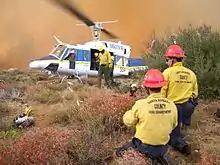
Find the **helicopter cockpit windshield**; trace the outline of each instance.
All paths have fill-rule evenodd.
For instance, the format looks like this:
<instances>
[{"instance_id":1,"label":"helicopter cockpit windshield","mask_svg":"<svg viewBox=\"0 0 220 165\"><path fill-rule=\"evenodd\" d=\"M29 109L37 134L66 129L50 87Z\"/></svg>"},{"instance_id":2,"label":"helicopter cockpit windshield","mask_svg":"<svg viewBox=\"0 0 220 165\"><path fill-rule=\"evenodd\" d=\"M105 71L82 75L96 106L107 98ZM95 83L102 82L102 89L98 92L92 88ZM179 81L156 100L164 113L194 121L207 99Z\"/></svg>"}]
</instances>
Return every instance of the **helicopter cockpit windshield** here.
<instances>
[{"instance_id":1,"label":"helicopter cockpit windshield","mask_svg":"<svg viewBox=\"0 0 220 165\"><path fill-rule=\"evenodd\" d=\"M53 48L53 51L49 54L55 56L60 59L62 56L67 47L64 45L59 44L59 46L58 44L54 50Z\"/></svg>"}]
</instances>

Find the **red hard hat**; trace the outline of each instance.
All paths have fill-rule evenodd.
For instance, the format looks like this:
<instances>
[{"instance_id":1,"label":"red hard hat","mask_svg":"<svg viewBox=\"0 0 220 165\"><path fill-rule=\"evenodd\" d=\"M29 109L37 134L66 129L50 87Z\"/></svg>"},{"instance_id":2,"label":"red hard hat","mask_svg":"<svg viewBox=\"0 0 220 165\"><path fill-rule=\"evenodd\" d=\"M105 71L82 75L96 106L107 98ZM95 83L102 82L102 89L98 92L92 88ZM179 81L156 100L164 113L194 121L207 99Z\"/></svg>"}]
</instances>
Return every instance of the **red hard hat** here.
<instances>
[{"instance_id":1,"label":"red hard hat","mask_svg":"<svg viewBox=\"0 0 220 165\"><path fill-rule=\"evenodd\" d=\"M143 80L142 84L144 87L155 88L159 88L163 86L167 85L168 81L164 79L164 77L162 73L157 69L150 69L145 75L144 82Z\"/></svg>"},{"instance_id":2,"label":"red hard hat","mask_svg":"<svg viewBox=\"0 0 220 165\"><path fill-rule=\"evenodd\" d=\"M184 52L180 46L178 45L170 45L167 49L165 55L163 56L168 57L172 57L181 58L185 57Z\"/></svg>"}]
</instances>

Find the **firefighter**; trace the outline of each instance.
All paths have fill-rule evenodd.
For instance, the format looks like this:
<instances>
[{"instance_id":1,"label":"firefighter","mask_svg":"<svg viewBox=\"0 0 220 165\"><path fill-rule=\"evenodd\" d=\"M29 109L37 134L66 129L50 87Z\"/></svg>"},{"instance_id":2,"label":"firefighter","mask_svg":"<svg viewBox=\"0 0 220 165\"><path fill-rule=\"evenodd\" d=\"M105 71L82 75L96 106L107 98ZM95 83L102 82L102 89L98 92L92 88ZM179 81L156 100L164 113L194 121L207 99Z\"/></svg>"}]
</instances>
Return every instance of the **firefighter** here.
<instances>
[{"instance_id":1,"label":"firefighter","mask_svg":"<svg viewBox=\"0 0 220 165\"><path fill-rule=\"evenodd\" d=\"M111 56L110 54L107 50L106 51L104 46L100 46L102 47L99 47L99 53L95 53L95 55L98 59L99 63L98 78L99 76L98 80L99 78L98 86L101 87L101 83L102 77L104 74L105 83L109 88L109 75L110 71L109 70L109 66L111 62Z\"/></svg>"},{"instance_id":2,"label":"firefighter","mask_svg":"<svg viewBox=\"0 0 220 165\"><path fill-rule=\"evenodd\" d=\"M130 89L130 96L132 97L136 97L136 93L138 89L136 84L131 84Z\"/></svg>"},{"instance_id":3,"label":"firefighter","mask_svg":"<svg viewBox=\"0 0 220 165\"><path fill-rule=\"evenodd\" d=\"M110 80L110 84L112 85L114 82L113 76L114 66L114 57L112 54L111 59L111 63L109 64L109 68L110 74L109 72Z\"/></svg>"},{"instance_id":4,"label":"firefighter","mask_svg":"<svg viewBox=\"0 0 220 165\"><path fill-rule=\"evenodd\" d=\"M75 65L76 55L74 50L71 50L69 54L68 60L70 61L70 67L71 69L75 69Z\"/></svg>"},{"instance_id":5,"label":"firefighter","mask_svg":"<svg viewBox=\"0 0 220 165\"><path fill-rule=\"evenodd\" d=\"M163 96L170 100L171 100L176 104L178 111L178 125L172 133L171 136L171 145L172 145L179 150L182 150L181 146L187 146L186 142L181 139L180 140L181 134L181 128L182 128L186 131L187 131L187 127L190 126L191 122L191 117L197 104L198 91L197 78L194 72L188 68L184 67L182 61L184 57L185 57L184 52L180 46L178 45L172 45L167 48L167 49L165 53L166 63L169 67L170 68L165 69L163 73L164 77L169 81L169 84L163 87L161 91Z\"/></svg>"},{"instance_id":6,"label":"firefighter","mask_svg":"<svg viewBox=\"0 0 220 165\"><path fill-rule=\"evenodd\" d=\"M151 158L163 157L167 151L168 147L168 142L170 138L170 134L177 125L178 120L177 113L177 109L174 103L166 98L162 98L161 91L162 86L166 85L169 81L165 80L162 74L159 70L155 69L150 69L146 74L144 80L142 84L146 89L149 95L147 98L136 101L132 109L126 112L123 117L123 121L126 126L136 126L136 132L131 142L127 143L116 151L117 156L121 156L122 152L127 149L131 147L139 151L140 152L145 154Z\"/></svg>"}]
</instances>

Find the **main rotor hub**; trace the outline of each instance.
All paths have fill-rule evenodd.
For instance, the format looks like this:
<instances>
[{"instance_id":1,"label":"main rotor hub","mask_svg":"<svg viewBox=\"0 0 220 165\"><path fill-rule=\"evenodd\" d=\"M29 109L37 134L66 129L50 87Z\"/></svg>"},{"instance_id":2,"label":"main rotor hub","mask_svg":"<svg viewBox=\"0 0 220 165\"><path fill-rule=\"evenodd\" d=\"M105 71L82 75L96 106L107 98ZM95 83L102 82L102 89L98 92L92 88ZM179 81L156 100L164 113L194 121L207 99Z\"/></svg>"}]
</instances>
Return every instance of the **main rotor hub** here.
<instances>
[{"instance_id":1,"label":"main rotor hub","mask_svg":"<svg viewBox=\"0 0 220 165\"><path fill-rule=\"evenodd\" d=\"M96 23L95 23L94 27L93 25L91 30L92 32L93 40L97 41L100 40L101 31L103 28L102 24L98 22Z\"/></svg>"}]
</instances>

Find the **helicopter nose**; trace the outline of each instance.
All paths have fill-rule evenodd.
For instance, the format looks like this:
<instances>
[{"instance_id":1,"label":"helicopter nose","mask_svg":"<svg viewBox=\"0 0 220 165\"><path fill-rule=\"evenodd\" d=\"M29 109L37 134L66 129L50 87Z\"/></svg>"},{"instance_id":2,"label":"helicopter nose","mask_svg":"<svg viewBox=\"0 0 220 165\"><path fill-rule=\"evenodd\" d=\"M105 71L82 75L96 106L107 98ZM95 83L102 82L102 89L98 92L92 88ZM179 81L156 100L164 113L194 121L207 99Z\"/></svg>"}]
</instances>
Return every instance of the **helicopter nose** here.
<instances>
[{"instance_id":1,"label":"helicopter nose","mask_svg":"<svg viewBox=\"0 0 220 165\"><path fill-rule=\"evenodd\" d=\"M29 68L34 69L38 68L38 61L31 61L29 64Z\"/></svg>"},{"instance_id":2,"label":"helicopter nose","mask_svg":"<svg viewBox=\"0 0 220 165\"><path fill-rule=\"evenodd\" d=\"M42 61L33 61L29 63L29 68L34 69L43 69L45 67Z\"/></svg>"}]
</instances>

